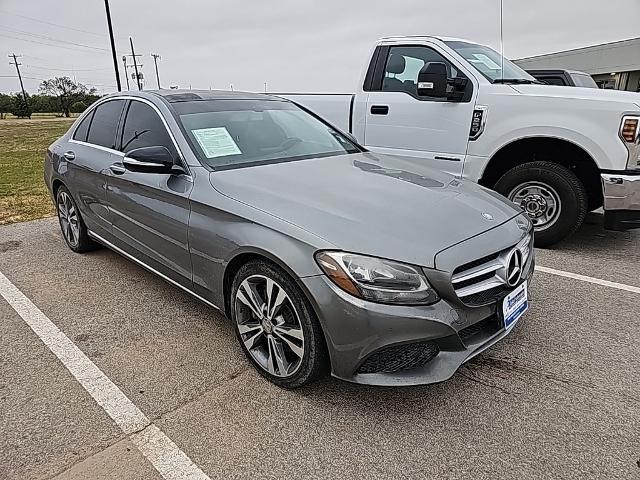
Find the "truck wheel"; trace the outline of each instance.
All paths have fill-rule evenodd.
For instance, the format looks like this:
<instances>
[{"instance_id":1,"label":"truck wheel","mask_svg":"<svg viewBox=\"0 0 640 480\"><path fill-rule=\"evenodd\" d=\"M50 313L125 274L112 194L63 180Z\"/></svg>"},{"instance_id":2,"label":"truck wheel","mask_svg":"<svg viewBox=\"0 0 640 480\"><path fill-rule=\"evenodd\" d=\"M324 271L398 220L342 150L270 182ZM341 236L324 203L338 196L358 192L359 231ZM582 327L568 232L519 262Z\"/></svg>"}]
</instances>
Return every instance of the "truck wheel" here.
<instances>
[{"instance_id":1,"label":"truck wheel","mask_svg":"<svg viewBox=\"0 0 640 480\"><path fill-rule=\"evenodd\" d=\"M588 201L585 187L577 177L568 169L561 165L545 161L536 161L519 165L506 172L495 185L494 189L522 208L528 215L534 225L535 233L535 245L539 247L551 246L572 234L581 226L588 210Z\"/></svg>"}]
</instances>

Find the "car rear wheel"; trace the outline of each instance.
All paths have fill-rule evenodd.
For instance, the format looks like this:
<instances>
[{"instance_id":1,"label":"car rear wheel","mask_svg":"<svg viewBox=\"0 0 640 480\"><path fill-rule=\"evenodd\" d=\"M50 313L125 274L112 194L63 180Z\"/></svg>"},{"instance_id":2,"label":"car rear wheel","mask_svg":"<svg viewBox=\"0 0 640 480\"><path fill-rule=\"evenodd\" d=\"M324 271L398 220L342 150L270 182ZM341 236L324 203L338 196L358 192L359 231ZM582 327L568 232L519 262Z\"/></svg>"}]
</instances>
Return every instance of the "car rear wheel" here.
<instances>
[{"instance_id":1,"label":"car rear wheel","mask_svg":"<svg viewBox=\"0 0 640 480\"><path fill-rule=\"evenodd\" d=\"M263 261L251 261L240 268L233 282L231 294L231 311L237 337L247 357L259 372L273 383L281 387L290 389L303 386L321 377L326 373L327 361L326 347L320 325L306 297L289 275L274 265Z\"/></svg>"},{"instance_id":2,"label":"car rear wheel","mask_svg":"<svg viewBox=\"0 0 640 480\"><path fill-rule=\"evenodd\" d=\"M60 186L56 193L56 209L63 237L70 249L77 253L83 253L95 249L98 245L88 237L86 226L74 200L69 191L65 186Z\"/></svg>"},{"instance_id":3,"label":"car rear wheel","mask_svg":"<svg viewBox=\"0 0 640 480\"><path fill-rule=\"evenodd\" d=\"M561 165L545 161L537 161L519 165L509 170L499 179L494 188L525 211L534 225L536 246L541 247L551 246L572 234L582 225L588 209L588 202L585 187L572 171Z\"/></svg>"}]
</instances>

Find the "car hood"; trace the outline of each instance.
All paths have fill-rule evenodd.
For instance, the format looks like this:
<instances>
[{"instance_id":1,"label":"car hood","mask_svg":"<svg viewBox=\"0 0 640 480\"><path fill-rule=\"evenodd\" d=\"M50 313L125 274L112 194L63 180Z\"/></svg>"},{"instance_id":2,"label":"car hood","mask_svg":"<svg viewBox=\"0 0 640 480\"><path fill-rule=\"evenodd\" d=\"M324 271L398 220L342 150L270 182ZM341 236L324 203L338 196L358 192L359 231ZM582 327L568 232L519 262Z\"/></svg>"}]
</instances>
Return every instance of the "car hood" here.
<instances>
[{"instance_id":1,"label":"car hood","mask_svg":"<svg viewBox=\"0 0 640 480\"><path fill-rule=\"evenodd\" d=\"M563 98L568 98L580 100L598 100L619 102L623 102L629 104L634 104L640 108L640 93L625 91L578 87L562 87L549 85L525 84L523 85L509 85L521 94Z\"/></svg>"},{"instance_id":2,"label":"car hood","mask_svg":"<svg viewBox=\"0 0 640 480\"><path fill-rule=\"evenodd\" d=\"M439 251L496 227L517 215L519 211L501 196L470 182L463 181L425 166L420 159L367 153L362 153L293 161L212 172L210 178L211 185L222 194L293 224L331 243L338 249L383 257L425 266L433 266L435 256Z\"/></svg>"}]
</instances>

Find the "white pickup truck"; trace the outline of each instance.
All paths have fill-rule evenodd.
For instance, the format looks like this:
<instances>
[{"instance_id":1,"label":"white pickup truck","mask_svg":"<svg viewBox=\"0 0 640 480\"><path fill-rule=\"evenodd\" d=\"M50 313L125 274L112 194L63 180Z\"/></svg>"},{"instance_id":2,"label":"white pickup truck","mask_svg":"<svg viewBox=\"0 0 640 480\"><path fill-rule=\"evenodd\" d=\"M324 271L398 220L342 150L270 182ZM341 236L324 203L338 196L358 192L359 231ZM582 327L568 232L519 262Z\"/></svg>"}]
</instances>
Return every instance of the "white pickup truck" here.
<instances>
[{"instance_id":1,"label":"white pickup truck","mask_svg":"<svg viewBox=\"0 0 640 480\"><path fill-rule=\"evenodd\" d=\"M280 94L322 117L351 135L371 151L405 156L428 162L436 168L473 181L502 193L528 213L535 226L537 246L549 246L571 234L581 225L587 212L604 207L606 229L640 228L640 93L580 88L560 88L543 84L489 47L463 40L428 36L384 38L377 42L354 94Z\"/></svg>"}]
</instances>

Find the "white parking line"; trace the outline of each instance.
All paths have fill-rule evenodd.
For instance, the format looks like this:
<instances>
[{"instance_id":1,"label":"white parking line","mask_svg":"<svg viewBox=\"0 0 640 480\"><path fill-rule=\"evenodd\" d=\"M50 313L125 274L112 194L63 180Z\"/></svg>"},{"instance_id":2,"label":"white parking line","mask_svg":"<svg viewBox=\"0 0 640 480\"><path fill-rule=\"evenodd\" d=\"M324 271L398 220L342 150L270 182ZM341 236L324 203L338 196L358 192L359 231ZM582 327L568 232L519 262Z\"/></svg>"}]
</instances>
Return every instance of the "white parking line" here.
<instances>
[{"instance_id":1,"label":"white parking line","mask_svg":"<svg viewBox=\"0 0 640 480\"><path fill-rule=\"evenodd\" d=\"M82 386L123 431L160 474L167 480L210 480L208 476L168 437L140 411L116 385L43 313L0 271L0 294L62 363Z\"/></svg>"},{"instance_id":2,"label":"white parking line","mask_svg":"<svg viewBox=\"0 0 640 480\"><path fill-rule=\"evenodd\" d=\"M605 280L587 276L541 266L536 266L535 270L545 273L568 278L608 287L640 294L640 287L637 287Z\"/></svg>"}]
</instances>

